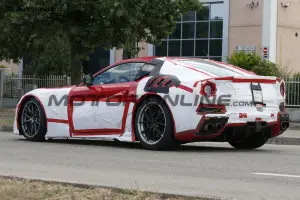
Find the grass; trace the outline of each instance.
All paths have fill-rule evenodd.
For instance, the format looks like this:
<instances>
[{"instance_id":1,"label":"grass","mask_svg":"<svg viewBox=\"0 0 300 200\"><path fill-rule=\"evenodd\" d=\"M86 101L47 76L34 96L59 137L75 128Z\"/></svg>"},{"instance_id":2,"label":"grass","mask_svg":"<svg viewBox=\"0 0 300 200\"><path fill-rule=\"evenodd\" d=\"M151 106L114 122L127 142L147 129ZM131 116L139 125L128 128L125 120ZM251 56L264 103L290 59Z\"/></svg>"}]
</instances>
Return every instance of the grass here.
<instances>
[{"instance_id":1,"label":"grass","mask_svg":"<svg viewBox=\"0 0 300 200\"><path fill-rule=\"evenodd\" d=\"M107 189L95 187L86 188L82 187L78 187L66 184L50 183L39 181L34 181L23 179L18 179L0 178L0 194L1 200L86 200L84 199L91 200L145 200L197 200L195 199L204 200L208 198L196 198L163 194L151 193L138 191L115 189Z\"/></svg>"},{"instance_id":2,"label":"grass","mask_svg":"<svg viewBox=\"0 0 300 200\"><path fill-rule=\"evenodd\" d=\"M12 127L14 122L14 117L2 118L0 116L0 126Z\"/></svg>"},{"instance_id":3,"label":"grass","mask_svg":"<svg viewBox=\"0 0 300 200\"><path fill-rule=\"evenodd\" d=\"M14 122L15 108L0 108L0 126L3 126L12 127Z\"/></svg>"},{"instance_id":4,"label":"grass","mask_svg":"<svg viewBox=\"0 0 300 200\"><path fill-rule=\"evenodd\" d=\"M3 115L8 115L6 114L13 115L15 114L15 108L0 108L0 116Z\"/></svg>"}]
</instances>

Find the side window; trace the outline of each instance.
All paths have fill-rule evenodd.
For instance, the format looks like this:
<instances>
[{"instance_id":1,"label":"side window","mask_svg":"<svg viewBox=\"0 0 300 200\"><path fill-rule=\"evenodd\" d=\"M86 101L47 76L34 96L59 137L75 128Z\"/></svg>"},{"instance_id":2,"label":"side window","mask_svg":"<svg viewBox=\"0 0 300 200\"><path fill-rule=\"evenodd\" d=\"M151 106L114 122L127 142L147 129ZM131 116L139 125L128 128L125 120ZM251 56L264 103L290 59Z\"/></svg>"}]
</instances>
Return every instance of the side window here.
<instances>
[{"instance_id":1,"label":"side window","mask_svg":"<svg viewBox=\"0 0 300 200\"><path fill-rule=\"evenodd\" d=\"M141 69L137 75L135 79L137 80L138 79L143 78L141 77L146 76L148 75L154 70L156 66L152 64L146 63Z\"/></svg>"},{"instance_id":2,"label":"side window","mask_svg":"<svg viewBox=\"0 0 300 200\"><path fill-rule=\"evenodd\" d=\"M134 81L139 71L144 64L145 63L125 63L114 67L107 70L95 77L93 81L93 85L108 84L119 83L126 82L130 82Z\"/></svg>"}]
</instances>

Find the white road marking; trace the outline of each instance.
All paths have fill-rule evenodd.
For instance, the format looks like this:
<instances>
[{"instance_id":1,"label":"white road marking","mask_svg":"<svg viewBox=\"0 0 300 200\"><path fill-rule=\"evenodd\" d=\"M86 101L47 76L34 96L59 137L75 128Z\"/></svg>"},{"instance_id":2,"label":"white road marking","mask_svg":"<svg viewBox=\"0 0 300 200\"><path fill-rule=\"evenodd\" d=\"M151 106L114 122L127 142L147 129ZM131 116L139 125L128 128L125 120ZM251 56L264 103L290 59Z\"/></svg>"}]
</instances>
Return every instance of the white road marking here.
<instances>
[{"instance_id":1,"label":"white road marking","mask_svg":"<svg viewBox=\"0 0 300 200\"><path fill-rule=\"evenodd\" d=\"M300 175L295 175L285 174L281 174L267 173L251 173L254 175L270 176L285 177L296 178L300 178Z\"/></svg>"}]
</instances>

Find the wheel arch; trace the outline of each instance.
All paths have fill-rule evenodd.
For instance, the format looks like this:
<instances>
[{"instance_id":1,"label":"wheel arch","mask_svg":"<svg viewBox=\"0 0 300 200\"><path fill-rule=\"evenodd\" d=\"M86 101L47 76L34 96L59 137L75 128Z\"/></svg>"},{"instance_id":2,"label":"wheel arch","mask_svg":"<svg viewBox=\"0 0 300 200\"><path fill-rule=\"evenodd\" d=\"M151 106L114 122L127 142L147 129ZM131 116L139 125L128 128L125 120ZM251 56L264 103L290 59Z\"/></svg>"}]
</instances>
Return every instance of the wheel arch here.
<instances>
[{"instance_id":1,"label":"wheel arch","mask_svg":"<svg viewBox=\"0 0 300 200\"><path fill-rule=\"evenodd\" d=\"M28 94L28 95L23 96L19 103L18 102L17 113L16 121L17 125L17 129L18 129L20 133L20 127L19 122L20 124L20 118L21 112L20 112L22 109L25 103L29 100L33 98L34 99L39 103L42 109L42 112L44 112L45 118L45 122L46 128L45 126L46 131L48 130L47 117L45 110L45 109L42 103L38 97L32 94Z\"/></svg>"},{"instance_id":2,"label":"wheel arch","mask_svg":"<svg viewBox=\"0 0 300 200\"><path fill-rule=\"evenodd\" d=\"M133 108L132 117L132 130L133 134L132 135L133 139L131 140L136 141L137 141L137 139L135 129L135 119L138 107L147 99L152 97L157 98L161 100L165 103L171 114L172 119L172 123L174 131L174 136L175 138L176 129L175 122L172 111L171 110L168 104L165 99L164 99L159 95L156 93L147 93L143 95L142 95L135 104Z\"/></svg>"}]
</instances>

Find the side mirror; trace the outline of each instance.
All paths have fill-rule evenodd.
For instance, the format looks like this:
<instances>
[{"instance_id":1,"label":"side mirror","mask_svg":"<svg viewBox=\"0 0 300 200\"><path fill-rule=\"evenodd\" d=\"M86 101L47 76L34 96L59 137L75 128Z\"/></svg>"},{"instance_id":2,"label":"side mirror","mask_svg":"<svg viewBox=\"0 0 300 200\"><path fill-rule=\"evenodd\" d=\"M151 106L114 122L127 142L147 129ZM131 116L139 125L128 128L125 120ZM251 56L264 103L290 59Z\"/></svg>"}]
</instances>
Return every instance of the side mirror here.
<instances>
[{"instance_id":1,"label":"side mirror","mask_svg":"<svg viewBox=\"0 0 300 200\"><path fill-rule=\"evenodd\" d=\"M87 85L92 85L93 78L91 74L88 74L84 76L83 75L82 82Z\"/></svg>"}]
</instances>

